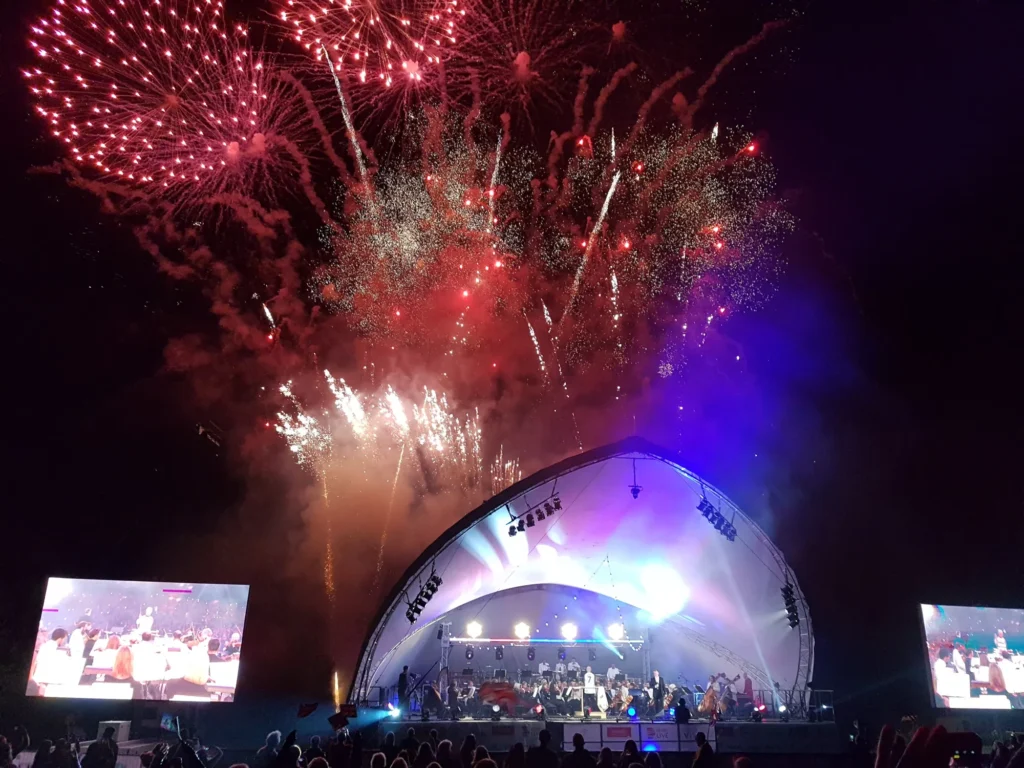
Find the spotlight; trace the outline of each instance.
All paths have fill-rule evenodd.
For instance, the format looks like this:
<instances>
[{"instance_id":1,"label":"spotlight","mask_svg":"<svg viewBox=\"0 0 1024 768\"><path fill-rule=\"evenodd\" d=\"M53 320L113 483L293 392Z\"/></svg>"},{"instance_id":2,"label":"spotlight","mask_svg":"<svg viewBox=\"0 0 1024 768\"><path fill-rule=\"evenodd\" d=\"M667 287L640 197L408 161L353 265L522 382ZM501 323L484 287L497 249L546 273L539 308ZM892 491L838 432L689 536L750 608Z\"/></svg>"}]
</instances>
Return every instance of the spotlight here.
<instances>
[{"instance_id":1,"label":"spotlight","mask_svg":"<svg viewBox=\"0 0 1024 768\"><path fill-rule=\"evenodd\" d=\"M530 637L530 626L524 622L518 622L514 628L514 633L517 638L524 640Z\"/></svg>"},{"instance_id":2,"label":"spotlight","mask_svg":"<svg viewBox=\"0 0 1024 768\"><path fill-rule=\"evenodd\" d=\"M466 627L466 634L470 637L475 639L481 636L482 632L482 625L477 621L470 621Z\"/></svg>"},{"instance_id":3,"label":"spotlight","mask_svg":"<svg viewBox=\"0 0 1024 768\"><path fill-rule=\"evenodd\" d=\"M527 652L527 657L530 662L534 661L536 657L536 652L534 648L530 647Z\"/></svg>"},{"instance_id":4,"label":"spotlight","mask_svg":"<svg viewBox=\"0 0 1024 768\"><path fill-rule=\"evenodd\" d=\"M668 711L669 718L670 717L674 719L676 715L676 708L672 707L670 707Z\"/></svg>"},{"instance_id":5,"label":"spotlight","mask_svg":"<svg viewBox=\"0 0 1024 768\"><path fill-rule=\"evenodd\" d=\"M588 651L588 660L592 661L596 661L597 657L596 649L590 648Z\"/></svg>"},{"instance_id":6,"label":"spotlight","mask_svg":"<svg viewBox=\"0 0 1024 768\"><path fill-rule=\"evenodd\" d=\"M570 623L562 624L561 631L562 637L570 642L575 639L577 635L577 628L575 624Z\"/></svg>"},{"instance_id":7,"label":"spotlight","mask_svg":"<svg viewBox=\"0 0 1024 768\"><path fill-rule=\"evenodd\" d=\"M501 717L501 710L500 705L494 704L491 709L491 720L495 721L499 721Z\"/></svg>"},{"instance_id":8,"label":"spotlight","mask_svg":"<svg viewBox=\"0 0 1024 768\"><path fill-rule=\"evenodd\" d=\"M779 714L784 713L787 711L787 707L783 704L780 704L778 708Z\"/></svg>"},{"instance_id":9,"label":"spotlight","mask_svg":"<svg viewBox=\"0 0 1024 768\"><path fill-rule=\"evenodd\" d=\"M526 523L524 519L520 519L517 524L517 529L520 533L521 532L525 531L526 525Z\"/></svg>"},{"instance_id":10,"label":"spotlight","mask_svg":"<svg viewBox=\"0 0 1024 768\"><path fill-rule=\"evenodd\" d=\"M635 718L637 714L637 710L634 706L630 705L626 711L627 716L631 718Z\"/></svg>"},{"instance_id":11,"label":"spotlight","mask_svg":"<svg viewBox=\"0 0 1024 768\"><path fill-rule=\"evenodd\" d=\"M526 527L534 527L536 523L534 517L532 513L528 513L526 516Z\"/></svg>"},{"instance_id":12,"label":"spotlight","mask_svg":"<svg viewBox=\"0 0 1024 768\"><path fill-rule=\"evenodd\" d=\"M750 721L752 722L759 723L763 721L763 717L761 711L758 709L754 709L750 715Z\"/></svg>"},{"instance_id":13,"label":"spotlight","mask_svg":"<svg viewBox=\"0 0 1024 768\"><path fill-rule=\"evenodd\" d=\"M513 525L510 525L508 530L508 534L510 537L514 537L517 533L517 529L516 525L512 524Z\"/></svg>"},{"instance_id":14,"label":"spotlight","mask_svg":"<svg viewBox=\"0 0 1024 768\"><path fill-rule=\"evenodd\" d=\"M533 707L533 712L537 718L543 720L544 718L544 708L542 704L538 704Z\"/></svg>"},{"instance_id":15,"label":"spotlight","mask_svg":"<svg viewBox=\"0 0 1024 768\"><path fill-rule=\"evenodd\" d=\"M629 486L630 493L635 501L639 497L642 487L634 484L634 485Z\"/></svg>"},{"instance_id":16,"label":"spotlight","mask_svg":"<svg viewBox=\"0 0 1024 768\"><path fill-rule=\"evenodd\" d=\"M609 638L614 641L620 641L624 636L624 626L620 623L611 624L607 629L607 633Z\"/></svg>"},{"instance_id":17,"label":"spotlight","mask_svg":"<svg viewBox=\"0 0 1024 768\"><path fill-rule=\"evenodd\" d=\"M443 638L443 632L444 634L443 626L439 626L437 630L437 634L436 636L438 640L442 640Z\"/></svg>"},{"instance_id":18,"label":"spotlight","mask_svg":"<svg viewBox=\"0 0 1024 768\"><path fill-rule=\"evenodd\" d=\"M536 518L538 522L545 520L545 511L541 508L537 508L536 513Z\"/></svg>"},{"instance_id":19,"label":"spotlight","mask_svg":"<svg viewBox=\"0 0 1024 768\"><path fill-rule=\"evenodd\" d=\"M389 701L388 706L388 712L389 716L398 719L401 715L401 710L394 707Z\"/></svg>"},{"instance_id":20,"label":"spotlight","mask_svg":"<svg viewBox=\"0 0 1024 768\"><path fill-rule=\"evenodd\" d=\"M552 500L554 510L561 510L562 508L560 497L556 496Z\"/></svg>"},{"instance_id":21,"label":"spotlight","mask_svg":"<svg viewBox=\"0 0 1024 768\"><path fill-rule=\"evenodd\" d=\"M565 661L566 657L566 652L565 648L559 648L558 651L558 659L561 661Z\"/></svg>"},{"instance_id":22,"label":"spotlight","mask_svg":"<svg viewBox=\"0 0 1024 768\"><path fill-rule=\"evenodd\" d=\"M503 646L498 645L495 650L495 661L499 661L503 660Z\"/></svg>"},{"instance_id":23,"label":"spotlight","mask_svg":"<svg viewBox=\"0 0 1024 768\"><path fill-rule=\"evenodd\" d=\"M799 615L797 606L797 602L793 585L787 581L780 590L783 597L786 609L788 622L790 627L795 629L799 624Z\"/></svg>"},{"instance_id":24,"label":"spotlight","mask_svg":"<svg viewBox=\"0 0 1024 768\"><path fill-rule=\"evenodd\" d=\"M697 507L704 517L710 519L715 510L714 508L706 498L702 497Z\"/></svg>"},{"instance_id":25,"label":"spotlight","mask_svg":"<svg viewBox=\"0 0 1024 768\"><path fill-rule=\"evenodd\" d=\"M554 514L555 510L550 503L546 503L542 506L544 506L544 510L547 515L550 516Z\"/></svg>"},{"instance_id":26,"label":"spotlight","mask_svg":"<svg viewBox=\"0 0 1024 768\"><path fill-rule=\"evenodd\" d=\"M474 651L472 646L467 646L465 653L465 659L469 660L473 659Z\"/></svg>"}]
</instances>

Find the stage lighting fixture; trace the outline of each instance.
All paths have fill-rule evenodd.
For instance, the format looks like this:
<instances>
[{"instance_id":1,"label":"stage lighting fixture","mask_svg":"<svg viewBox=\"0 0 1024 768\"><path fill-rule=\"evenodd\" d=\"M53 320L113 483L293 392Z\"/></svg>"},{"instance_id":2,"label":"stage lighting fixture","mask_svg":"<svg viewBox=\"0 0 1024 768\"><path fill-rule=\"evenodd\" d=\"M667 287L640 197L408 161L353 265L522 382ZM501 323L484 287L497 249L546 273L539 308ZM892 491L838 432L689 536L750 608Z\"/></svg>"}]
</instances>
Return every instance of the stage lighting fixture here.
<instances>
[{"instance_id":1,"label":"stage lighting fixture","mask_svg":"<svg viewBox=\"0 0 1024 768\"><path fill-rule=\"evenodd\" d=\"M712 515L717 511L714 508L706 498L702 497L697 507L704 517L710 520Z\"/></svg>"},{"instance_id":2,"label":"stage lighting fixture","mask_svg":"<svg viewBox=\"0 0 1024 768\"><path fill-rule=\"evenodd\" d=\"M536 653L535 649L531 647L527 652L527 657L529 661L534 661L536 657Z\"/></svg>"},{"instance_id":3,"label":"stage lighting fixture","mask_svg":"<svg viewBox=\"0 0 1024 768\"><path fill-rule=\"evenodd\" d=\"M550 503L546 503L542 506L544 506L544 510L548 516L552 516L554 514L555 510Z\"/></svg>"},{"instance_id":4,"label":"stage lighting fixture","mask_svg":"<svg viewBox=\"0 0 1024 768\"><path fill-rule=\"evenodd\" d=\"M536 518L538 522L545 520L545 511L541 508L538 507L536 511Z\"/></svg>"},{"instance_id":5,"label":"stage lighting fixture","mask_svg":"<svg viewBox=\"0 0 1024 768\"><path fill-rule=\"evenodd\" d=\"M799 616L795 594L793 585L787 581L780 590L783 597L786 609L788 622L790 627L795 629L799 624Z\"/></svg>"},{"instance_id":6,"label":"stage lighting fixture","mask_svg":"<svg viewBox=\"0 0 1024 768\"><path fill-rule=\"evenodd\" d=\"M642 487L634 484L629 487L630 492L634 500L638 499L639 495L642 490Z\"/></svg>"},{"instance_id":7,"label":"stage lighting fixture","mask_svg":"<svg viewBox=\"0 0 1024 768\"><path fill-rule=\"evenodd\" d=\"M624 626L620 623L611 624L607 629L607 633L609 638L614 641L620 641L624 636Z\"/></svg>"},{"instance_id":8,"label":"stage lighting fixture","mask_svg":"<svg viewBox=\"0 0 1024 768\"><path fill-rule=\"evenodd\" d=\"M778 708L779 714L784 713L787 711L787 707L783 704L780 704Z\"/></svg>"},{"instance_id":9,"label":"stage lighting fixture","mask_svg":"<svg viewBox=\"0 0 1024 768\"><path fill-rule=\"evenodd\" d=\"M518 622L514 628L514 633L517 638L525 640L530 636L530 626L524 622Z\"/></svg>"},{"instance_id":10,"label":"stage lighting fixture","mask_svg":"<svg viewBox=\"0 0 1024 768\"><path fill-rule=\"evenodd\" d=\"M590 648L588 651L588 661L596 661L597 657L596 649Z\"/></svg>"},{"instance_id":11,"label":"stage lighting fixture","mask_svg":"<svg viewBox=\"0 0 1024 768\"><path fill-rule=\"evenodd\" d=\"M544 708L542 704L538 704L533 708L533 712L538 719L543 720L544 718Z\"/></svg>"},{"instance_id":12,"label":"stage lighting fixture","mask_svg":"<svg viewBox=\"0 0 1024 768\"><path fill-rule=\"evenodd\" d=\"M467 646L465 652L465 659L469 660L473 659L474 651L472 646Z\"/></svg>"},{"instance_id":13,"label":"stage lighting fixture","mask_svg":"<svg viewBox=\"0 0 1024 768\"><path fill-rule=\"evenodd\" d=\"M565 648L559 648L558 651L558 659L561 661L565 661L566 657L566 652Z\"/></svg>"},{"instance_id":14,"label":"stage lighting fixture","mask_svg":"<svg viewBox=\"0 0 1024 768\"><path fill-rule=\"evenodd\" d=\"M525 531L526 525L526 523L524 519L519 519L519 520L516 527L519 532L521 532Z\"/></svg>"},{"instance_id":15,"label":"stage lighting fixture","mask_svg":"<svg viewBox=\"0 0 1024 768\"><path fill-rule=\"evenodd\" d=\"M532 513L528 513L526 516L526 527L534 527L536 523L534 517Z\"/></svg>"},{"instance_id":16,"label":"stage lighting fixture","mask_svg":"<svg viewBox=\"0 0 1024 768\"><path fill-rule=\"evenodd\" d=\"M575 624L570 623L562 624L561 631L562 637L567 640L571 641L575 639L577 635L577 628Z\"/></svg>"},{"instance_id":17,"label":"stage lighting fixture","mask_svg":"<svg viewBox=\"0 0 1024 768\"><path fill-rule=\"evenodd\" d=\"M762 713L758 709L754 709L750 715L750 721L752 722L759 723L763 721Z\"/></svg>"},{"instance_id":18,"label":"stage lighting fixture","mask_svg":"<svg viewBox=\"0 0 1024 768\"><path fill-rule=\"evenodd\" d=\"M516 525L513 524L509 526L508 534L510 537L514 537L517 533L517 529Z\"/></svg>"},{"instance_id":19,"label":"stage lighting fixture","mask_svg":"<svg viewBox=\"0 0 1024 768\"><path fill-rule=\"evenodd\" d=\"M635 718L637 714L637 710L634 706L630 705L626 711L627 716L631 718Z\"/></svg>"},{"instance_id":20,"label":"stage lighting fixture","mask_svg":"<svg viewBox=\"0 0 1024 768\"><path fill-rule=\"evenodd\" d=\"M499 661L503 659L503 653L504 651L503 646L498 645L495 650L495 660Z\"/></svg>"},{"instance_id":21,"label":"stage lighting fixture","mask_svg":"<svg viewBox=\"0 0 1024 768\"><path fill-rule=\"evenodd\" d=\"M554 496L552 500L554 510L560 511L562 508L560 497Z\"/></svg>"},{"instance_id":22,"label":"stage lighting fixture","mask_svg":"<svg viewBox=\"0 0 1024 768\"><path fill-rule=\"evenodd\" d=\"M501 718L501 707L496 704L491 707L491 719L494 721L499 721Z\"/></svg>"},{"instance_id":23,"label":"stage lighting fixture","mask_svg":"<svg viewBox=\"0 0 1024 768\"><path fill-rule=\"evenodd\" d=\"M436 637L437 637L437 640L442 640L443 638L444 631L443 626L438 626Z\"/></svg>"},{"instance_id":24,"label":"stage lighting fixture","mask_svg":"<svg viewBox=\"0 0 1024 768\"><path fill-rule=\"evenodd\" d=\"M470 637L475 639L481 636L482 632L482 625L477 621L471 621L466 626L466 634Z\"/></svg>"},{"instance_id":25,"label":"stage lighting fixture","mask_svg":"<svg viewBox=\"0 0 1024 768\"><path fill-rule=\"evenodd\" d=\"M670 707L668 711L668 713L669 717L674 718L675 718L676 714L676 708L672 707Z\"/></svg>"}]
</instances>

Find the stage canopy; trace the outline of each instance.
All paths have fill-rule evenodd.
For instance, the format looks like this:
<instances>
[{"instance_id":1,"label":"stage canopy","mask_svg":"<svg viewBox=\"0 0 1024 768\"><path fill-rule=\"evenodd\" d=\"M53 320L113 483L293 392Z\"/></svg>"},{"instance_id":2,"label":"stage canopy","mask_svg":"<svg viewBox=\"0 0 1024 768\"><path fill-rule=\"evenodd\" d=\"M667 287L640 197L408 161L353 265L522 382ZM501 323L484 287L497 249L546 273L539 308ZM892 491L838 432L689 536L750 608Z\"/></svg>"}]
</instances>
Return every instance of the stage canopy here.
<instances>
[{"instance_id":1,"label":"stage canopy","mask_svg":"<svg viewBox=\"0 0 1024 768\"><path fill-rule=\"evenodd\" d=\"M668 681L689 685L706 681L709 673L750 674L756 688L770 688L777 680L784 689L802 689L810 679L813 663L813 635L806 603L793 572L765 533L718 490L681 466L671 453L636 437L574 456L521 481L472 511L430 545L396 585L364 644L351 698L372 699L375 688L394 686L403 665L432 680L440 676L444 646L450 675L469 669L488 676L503 668L509 678L546 660L554 668L559 651L602 674L613 665L636 676L657 668ZM791 583L800 624L792 628L781 589ZM411 623L409 610L419 595L427 600Z\"/></svg>"}]
</instances>

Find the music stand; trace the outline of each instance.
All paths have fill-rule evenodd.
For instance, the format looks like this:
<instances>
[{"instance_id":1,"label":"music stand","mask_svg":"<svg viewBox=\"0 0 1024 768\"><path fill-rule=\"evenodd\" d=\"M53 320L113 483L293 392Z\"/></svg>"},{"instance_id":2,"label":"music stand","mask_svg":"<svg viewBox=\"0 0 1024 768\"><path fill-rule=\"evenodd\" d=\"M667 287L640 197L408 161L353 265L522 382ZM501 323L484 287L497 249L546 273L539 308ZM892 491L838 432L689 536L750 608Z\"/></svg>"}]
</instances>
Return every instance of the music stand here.
<instances>
[{"instance_id":1,"label":"music stand","mask_svg":"<svg viewBox=\"0 0 1024 768\"><path fill-rule=\"evenodd\" d=\"M703 694L706 692L699 684L695 684L695 689L698 693Z\"/></svg>"},{"instance_id":2,"label":"music stand","mask_svg":"<svg viewBox=\"0 0 1024 768\"><path fill-rule=\"evenodd\" d=\"M529 680L533 677L533 673L531 669L523 669L520 673L521 680Z\"/></svg>"},{"instance_id":3,"label":"music stand","mask_svg":"<svg viewBox=\"0 0 1024 768\"><path fill-rule=\"evenodd\" d=\"M567 681L576 681L578 678L578 673L574 670L567 672Z\"/></svg>"},{"instance_id":4,"label":"music stand","mask_svg":"<svg viewBox=\"0 0 1024 768\"><path fill-rule=\"evenodd\" d=\"M474 671L473 668L464 668L462 671L462 676L468 677L472 677L474 675Z\"/></svg>"},{"instance_id":5,"label":"music stand","mask_svg":"<svg viewBox=\"0 0 1024 768\"><path fill-rule=\"evenodd\" d=\"M493 676L495 680L506 680L506 670L502 669L496 669Z\"/></svg>"},{"instance_id":6,"label":"music stand","mask_svg":"<svg viewBox=\"0 0 1024 768\"><path fill-rule=\"evenodd\" d=\"M625 673L620 673L615 676L615 681L621 683L625 682L626 678L626 677Z\"/></svg>"},{"instance_id":7,"label":"music stand","mask_svg":"<svg viewBox=\"0 0 1024 768\"><path fill-rule=\"evenodd\" d=\"M691 695L692 691L686 686L681 686L680 690L686 695Z\"/></svg>"},{"instance_id":8,"label":"music stand","mask_svg":"<svg viewBox=\"0 0 1024 768\"><path fill-rule=\"evenodd\" d=\"M545 670L542 674L542 675L546 680L550 682L553 676L553 672L550 670Z\"/></svg>"}]
</instances>

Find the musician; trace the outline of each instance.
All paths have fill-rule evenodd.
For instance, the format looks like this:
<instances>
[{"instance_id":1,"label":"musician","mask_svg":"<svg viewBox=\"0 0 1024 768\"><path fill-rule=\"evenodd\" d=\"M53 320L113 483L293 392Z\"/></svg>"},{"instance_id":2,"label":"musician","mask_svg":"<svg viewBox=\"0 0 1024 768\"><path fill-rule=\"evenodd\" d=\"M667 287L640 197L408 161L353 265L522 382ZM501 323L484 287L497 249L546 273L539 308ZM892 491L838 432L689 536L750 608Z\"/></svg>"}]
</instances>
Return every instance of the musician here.
<instances>
[{"instance_id":1,"label":"musician","mask_svg":"<svg viewBox=\"0 0 1024 768\"><path fill-rule=\"evenodd\" d=\"M567 667L564 660L559 660L555 665L554 672L555 670L555 676L557 680L562 681L566 680L566 675Z\"/></svg>"},{"instance_id":2,"label":"musician","mask_svg":"<svg viewBox=\"0 0 1024 768\"><path fill-rule=\"evenodd\" d=\"M613 664L607 670L606 680L610 686L611 685L614 684L615 679L618 674L620 674L620 670Z\"/></svg>"},{"instance_id":3,"label":"musician","mask_svg":"<svg viewBox=\"0 0 1024 768\"><path fill-rule=\"evenodd\" d=\"M654 670L649 686L652 705L655 716L664 709L664 700L667 689L666 685L658 670Z\"/></svg>"},{"instance_id":4,"label":"musician","mask_svg":"<svg viewBox=\"0 0 1024 768\"><path fill-rule=\"evenodd\" d=\"M592 670L591 666L587 665L583 678L583 699L584 707L595 708L597 703L597 693L596 678Z\"/></svg>"},{"instance_id":5,"label":"musician","mask_svg":"<svg viewBox=\"0 0 1024 768\"><path fill-rule=\"evenodd\" d=\"M453 677L449 682L447 689L447 699L452 719L460 719L462 712L459 702L458 687Z\"/></svg>"},{"instance_id":6,"label":"musician","mask_svg":"<svg viewBox=\"0 0 1024 768\"><path fill-rule=\"evenodd\" d=\"M538 665L538 672L542 677L544 672L551 670L550 664L546 661L541 661Z\"/></svg>"}]
</instances>

